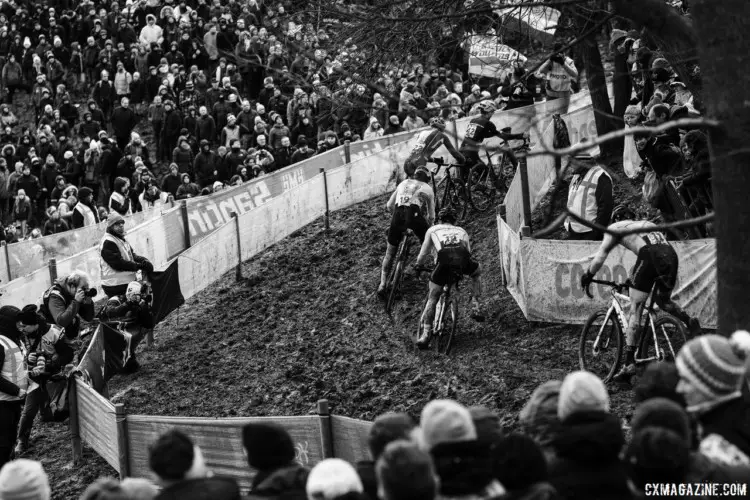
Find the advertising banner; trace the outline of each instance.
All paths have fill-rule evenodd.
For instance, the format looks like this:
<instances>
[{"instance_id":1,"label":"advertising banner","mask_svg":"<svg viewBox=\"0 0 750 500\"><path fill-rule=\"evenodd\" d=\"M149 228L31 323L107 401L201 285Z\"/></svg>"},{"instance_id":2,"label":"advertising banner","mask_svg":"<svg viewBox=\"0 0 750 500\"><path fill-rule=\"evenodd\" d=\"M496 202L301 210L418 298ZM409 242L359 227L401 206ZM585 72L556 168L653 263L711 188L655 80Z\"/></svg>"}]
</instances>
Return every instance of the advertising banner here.
<instances>
[{"instance_id":1,"label":"advertising banner","mask_svg":"<svg viewBox=\"0 0 750 500\"><path fill-rule=\"evenodd\" d=\"M498 235L502 280L511 296L515 299L525 316L527 316L526 296L524 288L523 269L520 251L520 237L518 233L513 231L503 220L499 215L497 219Z\"/></svg>"},{"instance_id":2,"label":"advertising banner","mask_svg":"<svg viewBox=\"0 0 750 500\"><path fill-rule=\"evenodd\" d=\"M591 313L607 306L611 300L609 288L601 285L592 285L591 289L594 299L589 299L580 286L580 279L598 249L598 242L522 239L520 245L523 286L526 291L522 307L528 320L583 324ZM715 240L707 239L672 243L679 257L679 274L672 298L691 315L699 318L702 326L706 328L716 328L716 255ZM597 274L598 279L619 282L625 282L636 260L636 255L619 245L609 255L603 267ZM508 252L509 243L500 242L502 252Z\"/></svg>"},{"instance_id":3,"label":"advertising banner","mask_svg":"<svg viewBox=\"0 0 750 500\"><path fill-rule=\"evenodd\" d=\"M506 45L499 43L496 35L483 35L473 34L470 39L469 60L469 73L474 75L502 79L510 69L512 63L518 61L524 64L527 60L526 57L514 49Z\"/></svg>"},{"instance_id":4,"label":"advertising banner","mask_svg":"<svg viewBox=\"0 0 750 500\"><path fill-rule=\"evenodd\" d=\"M561 12L553 8L540 5L541 6L528 7L496 8L495 13L504 18L505 22L503 28L523 33L527 33L531 36L543 42L550 42L556 31Z\"/></svg>"}]
</instances>

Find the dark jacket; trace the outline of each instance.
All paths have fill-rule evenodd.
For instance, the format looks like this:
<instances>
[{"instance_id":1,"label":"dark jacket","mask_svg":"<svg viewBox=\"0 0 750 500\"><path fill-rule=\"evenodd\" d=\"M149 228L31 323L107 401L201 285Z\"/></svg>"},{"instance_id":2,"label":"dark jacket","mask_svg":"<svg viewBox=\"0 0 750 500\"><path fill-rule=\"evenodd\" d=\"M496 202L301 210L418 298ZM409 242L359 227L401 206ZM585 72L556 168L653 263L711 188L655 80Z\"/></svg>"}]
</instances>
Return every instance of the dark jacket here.
<instances>
[{"instance_id":1,"label":"dark jacket","mask_svg":"<svg viewBox=\"0 0 750 500\"><path fill-rule=\"evenodd\" d=\"M163 489L154 500L242 500L239 488L235 480L228 478L213 477L199 479L185 480Z\"/></svg>"},{"instance_id":2,"label":"dark jacket","mask_svg":"<svg viewBox=\"0 0 750 500\"><path fill-rule=\"evenodd\" d=\"M120 138L129 137L131 132L135 127L138 121L134 111L130 108L117 107L112 114L111 123L115 137Z\"/></svg>"},{"instance_id":3,"label":"dark jacket","mask_svg":"<svg viewBox=\"0 0 750 500\"><path fill-rule=\"evenodd\" d=\"M572 415L560 424L559 431L552 444L555 454L549 465L550 482L558 492L562 500L628 500L632 498L627 482L627 474L625 468L619 459L619 454L624 444L624 439L618 418L608 413L600 412L580 412Z\"/></svg>"},{"instance_id":4,"label":"dark jacket","mask_svg":"<svg viewBox=\"0 0 750 500\"><path fill-rule=\"evenodd\" d=\"M177 175L168 174L163 177L161 185L161 191L167 192L176 197L177 191L181 183L179 172Z\"/></svg>"},{"instance_id":5,"label":"dark jacket","mask_svg":"<svg viewBox=\"0 0 750 500\"><path fill-rule=\"evenodd\" d=\"M117 245L113 242L105 239L101 248L101 258L113 269L117 271L130 271L134 272L142 268L143 263L150 262L145 257L135 254L131 246L131 250L133 257L133 261L124 260ZM119 238L125 240L110 230L111 228L106 231L115 238Z\"/></svg>"},{"instance_id":6,"label":"dark jacket","mask_svg":"<svg viewBox=\"0 0 750 500\"><path fill-rule=\"evenodd\" d=\"M76 338L78 334L80 323L79 316L86 321L92 321L94 317L94 303L90 300L85 300L80 304L74 300L74 296L70 295L62 284L58 281L44 293L40 311L45 320L58 326L64 328L66 336L70 338Z\"/></svg>"},{"instance_id":7,"label":"dark jacket","mask_svg":"<svg viewBox=\"0 0 750 500\"><path fill-rule=\"evenodd\" d=\"M208 153L202 151L195 157L194 166L194 172L199 185L203 187L210 185L217 180L214 175L214 171L218 171L219 159L217 154L211 151L207 152Z\"/></svg>"},{"instance_id":8,"label":"dark jacket","mask_svg":"<svg viewBox=\"0 0 750 500\"><path fill-rule=\"evenodd\" d=\"M704 414L700 415L699 419L702 429L702 433L704 437L712 434L717 434L741 450L746 456L750 457L750 405L741 397L732 400L719 406Z\"/></svg>"},{"instance_id":9,"label":"dark jacket","mask_svg":"<svg viewBox=\"0 0 750 500\"><path fill-rule=\"evenodd\" d=\"M447 497L468 496L490 496L491 485L499 483L494 479L490 446L477 440L451 443L442 443L435 446L430 451L440 483L439 495ZM503 493L501 487L499 493Z\"/></svg>"},{"instance_id":10,"label":"dark jacket","mask_svg":"<svg viewBox=\"0 0 750 500\"><path fill-rule=\"evenodd\" d=\"M305 485L310 471L306 468L296 464L271 471L259 471L255 477L249 494L244 500L259 500L263 499L284 500L307 500Z\"/></svg>"}]
</instances>

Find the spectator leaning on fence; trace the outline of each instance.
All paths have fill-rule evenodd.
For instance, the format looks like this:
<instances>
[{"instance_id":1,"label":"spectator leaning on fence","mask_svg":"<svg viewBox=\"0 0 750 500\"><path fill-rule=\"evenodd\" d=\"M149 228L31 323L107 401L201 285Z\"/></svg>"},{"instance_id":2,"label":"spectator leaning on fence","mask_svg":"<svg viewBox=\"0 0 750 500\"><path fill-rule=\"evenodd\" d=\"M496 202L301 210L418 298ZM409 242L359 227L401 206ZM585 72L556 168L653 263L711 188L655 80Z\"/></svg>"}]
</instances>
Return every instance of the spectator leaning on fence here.
<instances>
[{"instance_id":1,"label":"spectator leaning on fence","mask_svg":"<svg viewBox=\"0 0 750 500\"><path fill-rule=\"evenodd\" d=\"M80 329L80 320L92 321L95 313L90 288L90 279L87 274L81 271L75 271L69 275L57 280L44 294L40 311L48 323L56 325L64 330L66 338L76 339Z\"/></svg>"},{"instance_id":2,"label":"spectator leaning on fence","mask_svg":"<svg viewBox=\"0 0 750 500\"><path fill-rule=\"evenodd\" d=\"M102 283L102 288L109 298L125 294L129 283L136 280L136 271L141 270L146 274L153 272L153 266L148 259L134 253L131 246L125 239L125 219L120 215L114 212L107 220L107 230L100 243L100 259Z\"/></svg>"}]
</instances>

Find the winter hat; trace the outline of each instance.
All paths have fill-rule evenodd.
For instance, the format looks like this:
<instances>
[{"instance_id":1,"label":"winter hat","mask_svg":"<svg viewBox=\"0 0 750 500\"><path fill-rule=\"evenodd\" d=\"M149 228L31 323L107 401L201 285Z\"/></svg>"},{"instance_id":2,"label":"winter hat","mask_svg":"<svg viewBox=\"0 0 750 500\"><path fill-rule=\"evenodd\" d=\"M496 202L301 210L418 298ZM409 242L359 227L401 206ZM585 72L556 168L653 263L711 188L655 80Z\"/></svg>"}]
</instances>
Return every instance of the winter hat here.
<instances>
[{"instance_id":1,"label":"winter hat","mask_svg":"<svg viewBox=\"0 0 750 500\"><path fill-rule=\"evenodd\" d=\"M107 227L108 229L112 227L116 224L125 222L124 218L119 213L115 212L108 217L107 222Z\"/></svg>"},{"instance_id":2,"label":"winter hat","mask_svg":"<svg viewBox=\"0 0 750 500\"><path fill-rule=\"evenodd\" d=\"M481 91L481 90L480 86L475 84L471 88L471 92L477 91Z\"/></svg>"},{"instance_id":3,"label":"winter hat","mask_svg":"<svg viewBox=\"0 0 750 500\"><path fill-rule=\"evenodd\" d=\"M373 459L377 459L383 451L387 444L399 439L408 439L409 433L416 427L416 423L408 414L404 413L389 412L377 417L370 428L368 439L369 448Z\"/></svg>"},{"instance_id":4,"label":"winter hat","mask_svg":"<svg viewBox=\"0 0 750 500\"><path fill-rule=\"evenodd\" d=\"M15 332L16 330L16 324L18 320L18 317L21 312L17 307L7 305L0 307L0 331L7 331L9 330Z\"/></svg>"},{"instance_id":5,"label":"winter hat","mask_svg":"<svg viewBox=\"0 0 750 500\"><path fill-rule=\"evenodd\" d=\"M558 417L562 422L571 415L578 412L585 411L598 411L609 412L609 398L606 387L599 377L590 372L580 370L569 374L565 378L560 389L560 394L558 404Z\"/></svg>"},{"instance_id":6,"label":"winter hat","mask_svg":"<svg viewBox=\"0 0 750 500\"><path fill-rule=\"evenodd\" d=\"M613 48L617 43L620 40L627 37L627 32L623 30L617 29L613 29L611 34L610 43L610 48Z\"/></svg>"},{"instance_id":7,"label":"winter hat","mask_svg":"<svg viewBox=\"0 0 750 500\"><path fill-rule=\"evenodd\" d=\"M28 305L24 306L17 318L17 320L28 326L33 326L38 324L37 306L33 304Z\"/></svg>"},{"instance_id":8,"label":"winter hat","mask_svg":"<svg viewBox=\"0 0 750 500\"><path fill-rule=\"evenodd\" d=\"M399 125L400 123L400 121L397 115L391 115L389 119L390 122L395 125Z\"/></svg>"},{"instance_id":9,"label":"winter hat","mask_svg":"<svg viewBox=\"0 0 750 500\"><path fill-rule=\"evenodd\" d=\"M468 409L454 401L442 399L429 402L422 411L420 423L424 445L429 450L442 443L469 441L477 439L477 432Z\"/></svg>"},{"instance_id":10,"label":"winter hat","mask_svg":"<svg viewBox=\"0 0 750 500\"><path fill-rule=\"evenodd\" d=\"M472 418L477 434L477 439L483 442L494 443L503 436L503 432L499 416L488 408L484 406L475 406L469 408L469 412Z\"/></svg>"},{"instance_id":11,"label":"winter hat","mask_svg":"<svg viewBox=\"0 0 750 500\"><path fill-rule=\"evenodd\" d=\"M537 387L532 393L529 399L522 409L519 415L519 420L526 428L533 428L542 427L558 421L557 410L562 382L558 380L550 380Z\"/></svg>"},{"instance_id":12,"label":"winter hat","mask_svg":"<svg viewBox=\"0 0 750 500\"><path fill-rule=\"evenodd\" d=\"M675 483L683 480L688 467L690 452L689 441L671 430L660 427L651 427L634 434L625 452L625 456L623 461L629 470L629 475L636 487L643 489L647 483Z\"/></svg>"},{"instance_id":13,"label":"winter hat","mask_svg":"<svg viewBox=\"0 0 750 500\"><path fill-rule=\"evenodd\" d=\"M212 187L215 192L218 188L219 189L223 188L223 183L220 181L215 181Z\"/></svg>"},{"instance_id":14,"label":"winter hat","mask_svg":"<svg viewBox=\"0 0 750 500\"><path fill-rule=\"evenodd\" d=\"M49 500L51 493L47 475L40 462L26 459L18 459L7 463L0 470L0 497L4 500Z\"/></svg>"},{"instance_id":15,"label":"winter hat","mask_svg":"<svg viewBox=\"0 0 750 500\"><path fill-rule=\"evenodd\" d=\"M666 59L662 58L656 58L652 63L651 68L652 72L654 70L660 69L669 70L670 66L668 61Z\"/></svg>"},{"instance_id":16,"label":"winter hat","mask_svg":"<svg viewBox=\"0 0 750 500\"><path fill-rule=\"evenodd\" d=\"M666 398L653 398L638 405L631 421L631 427L633 434L650 427L657 427L671 430L686 440L690 441L692 435L689 418L686 412L680 405L673 401Z\"/></svg>"},{"instance_id":17,"label":"winter hat","mask_svg":"<svg viewBox=\"0 0 750 500\"><path fill-rule=\"evenodd\" d=\"M260 470L273 470L288 465L295 460L295 450L293 442L289 434L283 427L273 423L251 423L244 426L242 432L243 445L247 452L248 462L251 467Z\"/></svg>"},{"instance_id":18,"label":"winter hat","mask_svg":"<svg viewBox=\"0 0 750 500\"><path fill-rule=\"evenodd\" d=\"M344 460L336 458L331 458L323 460L319 463L311 470L307 480L306 489L308 498L314 498L317 500L332 500L350 493L363 493L364 489L360 478L354 467Z\"/></svg>"},{"instance_id":19,"label":"winter hat","mask_svg":"<svg viewBox=\"0 0 750 500\"><path fill-rule=\"evenodd\" d=\"M684 345L678 354L676 364L681 378L689 382L694 389L698 391L704 403L717 402L717 400L727 400L740 395L740 389L746 370L746 355L737 345L725 337L714 334L708 334L692 339ZM699 408L688 407L692 411Z\"/></svg>"}]
</instances>

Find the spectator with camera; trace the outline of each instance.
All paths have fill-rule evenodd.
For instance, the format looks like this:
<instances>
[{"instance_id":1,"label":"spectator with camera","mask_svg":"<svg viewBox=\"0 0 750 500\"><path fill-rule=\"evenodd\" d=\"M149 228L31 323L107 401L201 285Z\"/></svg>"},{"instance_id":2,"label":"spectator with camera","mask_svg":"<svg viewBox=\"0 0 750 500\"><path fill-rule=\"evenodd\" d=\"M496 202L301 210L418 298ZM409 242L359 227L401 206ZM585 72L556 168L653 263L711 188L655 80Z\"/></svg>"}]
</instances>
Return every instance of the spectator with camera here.
<instances>
[{"instance_id":1,"label":"spectator with camera","mask_svg":"<svg viewBox=\"0 0 750 500\"><path fill-rule=\"evenodd\" d=\"M555 99L568 97L571 93L571 87L572 79L578 79L578 71L573 60L562 53L564 48L564 43L557 41L554 46L554 55L539 68L539 72L547 75L547 86L546 90L547 100L550 101Z\"/></svg>"},{"instance_id":2,"label":"spectator with camera","mask_svg":"<svg viewBox=\"0 0 750 500\"><path fill-rule=\"evenodd\" d=\"M71 341L63 334L63 330L57 326L51 324L38 314L38 310L36 305L31 304L24 307L19 314L17 322L17 329L26 335L30 342L27 360L29 378L39 385L28 392L19 425L18 438L15 449L15 455L19 456L27 451L32 427L36 416L41 410L43 421L47 422L53 419L52 411L49 405L49 395L45 386L46 382L53 376L63 371L73 360L75 352Z\"/></svg>"},{"instance_id":3,"label":"spectator with camera","mask_svg":"<svg viewBox=\"0 0 750 500\"><path fill-rule=\"evenodd\" d=\"M74 340L78 335L80 328L80 320L91 321L94 317L94 305L92 299L96 294L96 289L90 289L90 280L87 274L81 271L75 271L69 275L57 280L44 294L40 312L46 321L63 329L66 337Z\"/></svg>"},{"instance_id":4,"label":"spectator with camera","mask_svg":"<svg viewBox=\"0 0 750 500\"><path fill-rule=\"evenodd\" d=\"M147 275L153 271L153 266L149 260L134 253L132 248L125 238L125 220L119 213L112 213L107 220L107 230L100 243L102 288L109 298L125 294L129 284L136 279L136 271L141 270Z\"/></svg>"}]
</instances>

